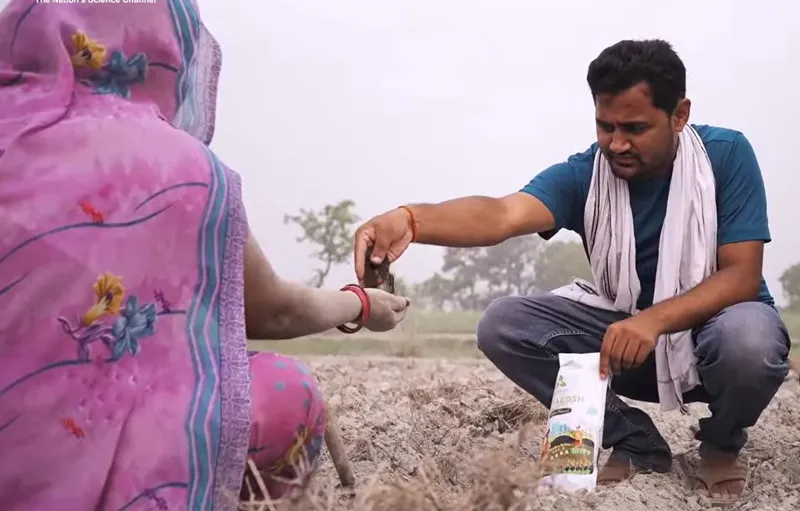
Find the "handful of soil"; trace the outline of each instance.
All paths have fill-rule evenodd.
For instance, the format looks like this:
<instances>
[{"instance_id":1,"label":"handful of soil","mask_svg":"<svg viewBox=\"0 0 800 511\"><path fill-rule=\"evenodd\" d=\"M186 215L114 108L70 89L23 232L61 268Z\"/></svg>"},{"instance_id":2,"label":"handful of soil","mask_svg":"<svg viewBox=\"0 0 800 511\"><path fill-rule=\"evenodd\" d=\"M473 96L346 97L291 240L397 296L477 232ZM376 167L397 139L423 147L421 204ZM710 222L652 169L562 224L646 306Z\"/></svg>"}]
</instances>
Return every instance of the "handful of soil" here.
<instances>
[{"instance_id":1,"label":"handful of soil","mask_svg":"<svg viewBox=\"0 0 800 511\"><path fill-rule=\"evenodd\" d=\"M364 287L369 288L377 288L395 295L394 275L389 271L389 259L385 258L380 264L375 264L371 262L372 246L367 248L365 259Z\"/></svg>"}]
</instances>

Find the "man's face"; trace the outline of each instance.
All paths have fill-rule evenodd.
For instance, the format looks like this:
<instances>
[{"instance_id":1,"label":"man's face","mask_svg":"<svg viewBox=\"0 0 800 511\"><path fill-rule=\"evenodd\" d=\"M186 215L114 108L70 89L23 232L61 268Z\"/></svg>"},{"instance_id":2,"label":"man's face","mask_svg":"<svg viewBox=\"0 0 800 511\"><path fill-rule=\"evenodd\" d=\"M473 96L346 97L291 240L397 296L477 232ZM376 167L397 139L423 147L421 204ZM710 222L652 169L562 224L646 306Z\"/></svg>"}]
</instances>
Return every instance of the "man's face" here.
<instances>
[{"instance_id":1,"label":"man's face","mask_svg":"<svg viewBox=\"0 0 800 511\"><path fill-rule=\"evenodd\" d=\"M625 180L654 177L662 174L671 167L678 134L683 128L688 119L689 103L685 98L671 115L653 106L647 83L640 83L616 95L606 94L599 94L595 100L596 114L596 127L598 142L603 155L607 158L614 175Z\"/></svg>"}]
</instances>

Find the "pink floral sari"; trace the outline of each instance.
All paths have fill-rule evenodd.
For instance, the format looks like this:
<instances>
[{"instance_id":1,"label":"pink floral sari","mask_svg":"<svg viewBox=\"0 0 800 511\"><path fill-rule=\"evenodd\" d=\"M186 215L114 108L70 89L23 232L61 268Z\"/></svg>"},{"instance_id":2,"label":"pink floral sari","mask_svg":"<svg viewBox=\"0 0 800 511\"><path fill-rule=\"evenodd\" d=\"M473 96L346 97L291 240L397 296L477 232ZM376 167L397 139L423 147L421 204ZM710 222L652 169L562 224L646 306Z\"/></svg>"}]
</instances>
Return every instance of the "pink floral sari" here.
<instances>
[{"instance_id":1,"label":"pink floral sari","mask_svg":"<svg viewBox=\"0 0 800 511\"><path fill-rule=\"evenodd\" d=\"M0 14L0 311L0 505L4 510L169 509L236 509L251 431L249 372L243 311L243 248L248 233L238 178L206 147L212 138L219 49L202 24L193 0L158 0L152 3L41 3L34 0L13 0Z\"/></svg>"}]
</instances>

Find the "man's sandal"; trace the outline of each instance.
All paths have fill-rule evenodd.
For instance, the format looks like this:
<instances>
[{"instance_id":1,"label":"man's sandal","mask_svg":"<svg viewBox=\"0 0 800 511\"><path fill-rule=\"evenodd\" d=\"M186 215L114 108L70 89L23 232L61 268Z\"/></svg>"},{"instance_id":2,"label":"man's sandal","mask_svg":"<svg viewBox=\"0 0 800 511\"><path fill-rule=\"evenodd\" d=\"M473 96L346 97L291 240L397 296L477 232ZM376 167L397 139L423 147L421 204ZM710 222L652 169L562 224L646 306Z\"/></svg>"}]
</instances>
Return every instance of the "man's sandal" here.
<instances>
[{"instance_id":1,"label":"man's sandal","mask_svg":"<svg viewBox=\"0 0 800 511\"><path fill-rule=\"evenodd\" d=\"M597 485L611 485L630 480L634 475L641 474L647 474L660 471L637 466L629 456L612 451L609 457L598 473L597 480ZM660 470L665 473L669 468Z\"/></svg>"},{"instance_id":2,"label":"man's sandal","mask_svg":"<svg viewBox=\"0 0 800 511\"><path fill-rule=\"evenodd\" d=\"M701 460L700 464L694 474L689 477L693 491L708 499L712 506L726 506L736 503L748 486L751 471L750 467L738 460L730 464L723 465L713 462L705 462ZM737 493L730 493L727 488L721 490L717 488L719 484L741 482L741 490Z\"/></svg>"}]
</instances>

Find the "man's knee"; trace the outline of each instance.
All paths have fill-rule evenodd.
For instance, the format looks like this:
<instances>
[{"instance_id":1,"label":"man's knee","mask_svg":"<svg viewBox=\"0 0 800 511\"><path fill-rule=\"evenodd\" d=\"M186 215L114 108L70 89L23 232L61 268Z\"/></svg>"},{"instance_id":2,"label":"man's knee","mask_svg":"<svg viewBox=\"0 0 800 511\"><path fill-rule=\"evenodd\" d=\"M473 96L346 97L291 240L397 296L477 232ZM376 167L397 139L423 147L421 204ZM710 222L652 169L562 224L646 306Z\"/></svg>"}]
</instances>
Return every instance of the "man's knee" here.
<instances>
[{"instance_id":1,"label":"man's knee","mask_svg":"<svg viewBox=\"0 0 800 511\"><path fill-rule=\"evenodd\" d=\"M477 326L477 343L480 350L490 358L499 351L505 351L504 345L510 341L509 330L510 326L516 322L519 313L521 297L512 296L498 298L492 301L481 316Z\"/></svg>"},{"instance_id":2,"label":"man's knee","mask_svg":"<svg viewBox=\"0 0 800 511\"><path fill-rule=\"evenodd\" d=\"M536 342L547 333L550 328L544 319L543 311L553 310L554 306L553 301L556 297L550 293L538 292L531 296L512 296L498 298L491 302L484 312L477 326L477 341L479 349L490 358L495 354L509 352L511 345L520 343L527 340Z\"/></svg>"},{"instance_id":3,"label":"man's knee","mask_svg":"<svg viewBox=\"0 0 800 511\"><path fill-rule=\"evenodd\" d=\"M755 302L745 302L730 307L714 318L697 332L697 342L696 353L700 369L710 369L715 366L726 374L733 375L740 381L778 376L788 370L787 356L789 351L787 331L777 312L766 304Z\"/></svg>"}]
</instances>

